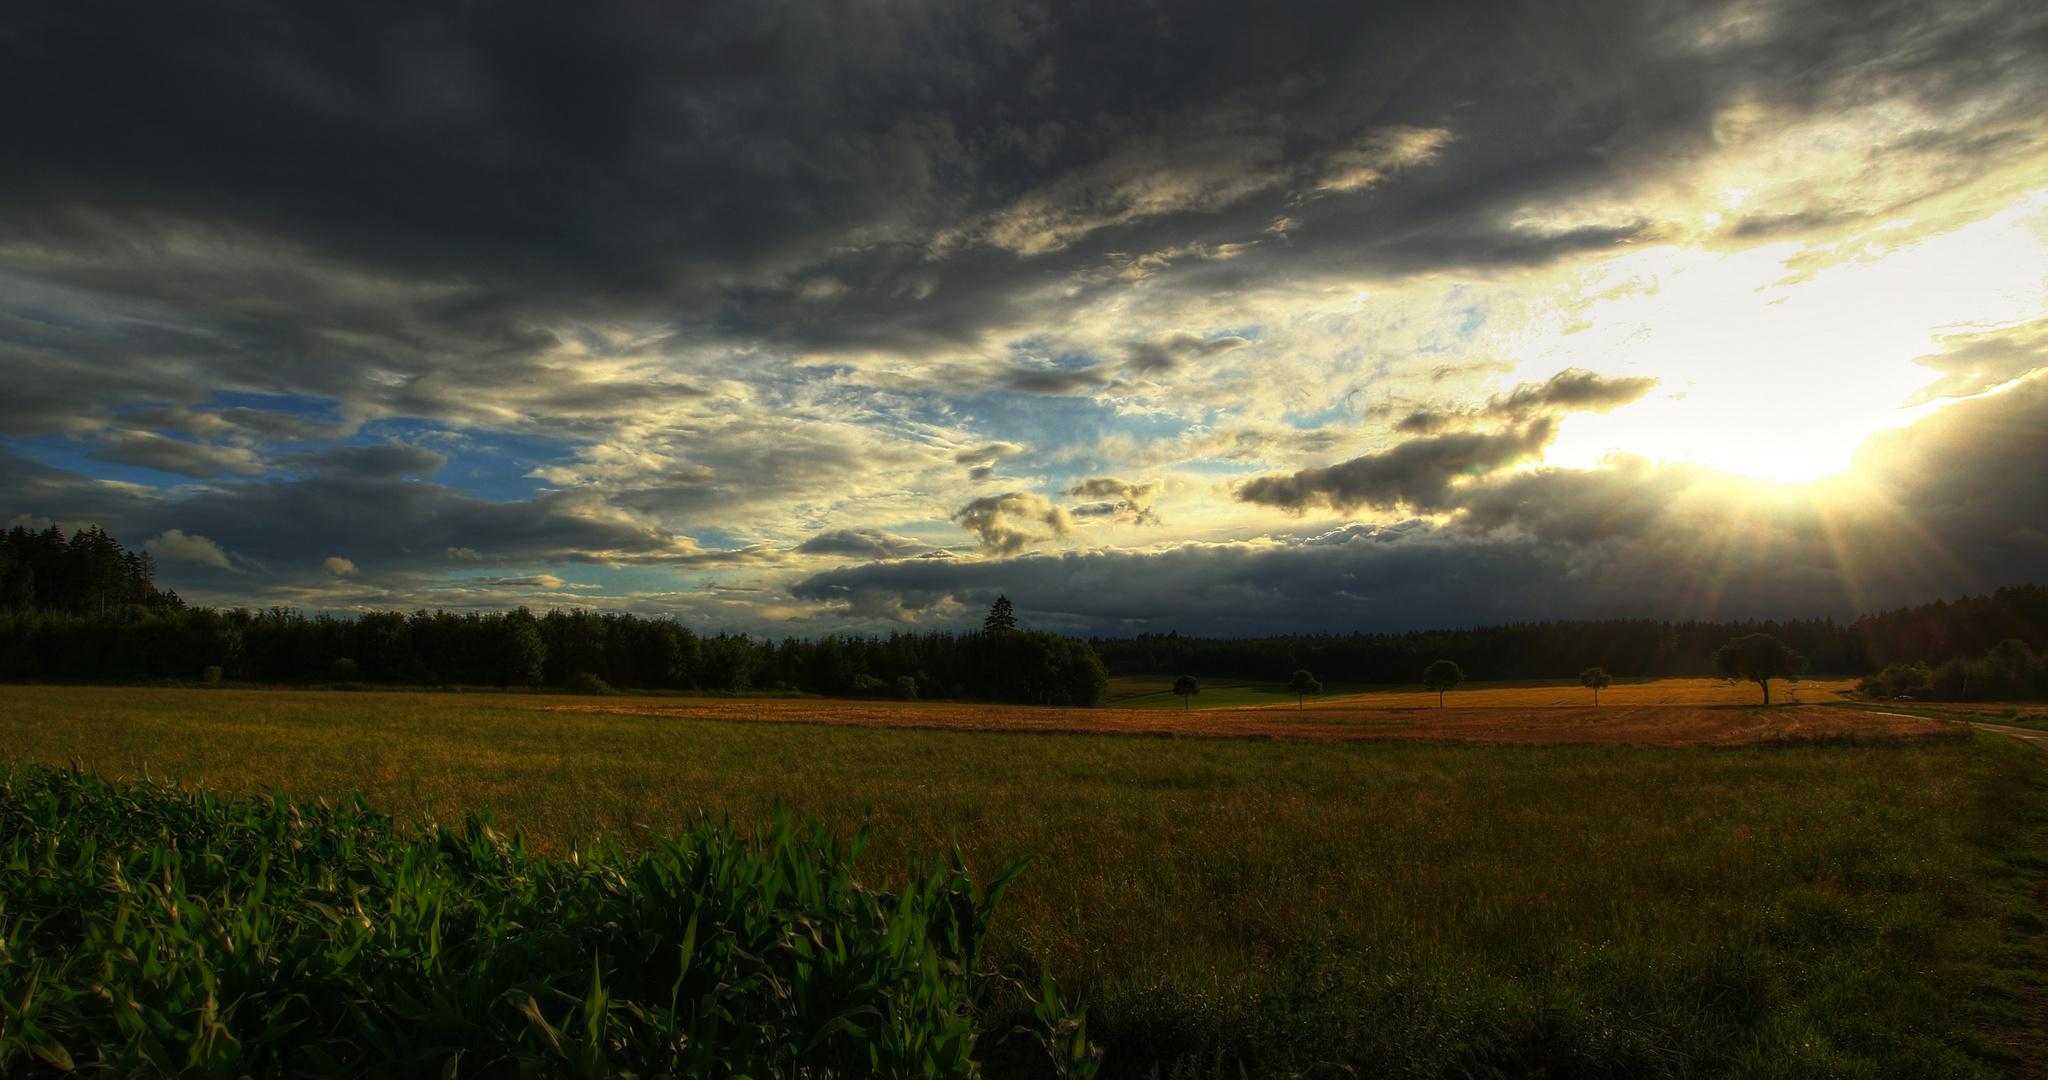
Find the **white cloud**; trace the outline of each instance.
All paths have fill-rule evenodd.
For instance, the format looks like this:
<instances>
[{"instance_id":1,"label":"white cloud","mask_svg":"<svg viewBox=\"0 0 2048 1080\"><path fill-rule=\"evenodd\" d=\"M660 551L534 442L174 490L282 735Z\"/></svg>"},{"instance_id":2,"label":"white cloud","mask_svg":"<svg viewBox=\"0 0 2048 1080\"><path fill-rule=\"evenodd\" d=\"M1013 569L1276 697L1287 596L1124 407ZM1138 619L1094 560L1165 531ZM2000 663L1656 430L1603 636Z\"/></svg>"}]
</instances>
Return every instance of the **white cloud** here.
<instances>
[{"instance_id":1,"label":"white cloud","mask_svg":"<svg viewBox=\"0 0 2048 1080\"><path fill-rule=\"evenodd\" d=\"M171 529L144 542L144 550L158 558L194 562L229 570L231 566L227 553L214 541L199 535L188 536L178 529Z\"/></svg>"}]
</instances>

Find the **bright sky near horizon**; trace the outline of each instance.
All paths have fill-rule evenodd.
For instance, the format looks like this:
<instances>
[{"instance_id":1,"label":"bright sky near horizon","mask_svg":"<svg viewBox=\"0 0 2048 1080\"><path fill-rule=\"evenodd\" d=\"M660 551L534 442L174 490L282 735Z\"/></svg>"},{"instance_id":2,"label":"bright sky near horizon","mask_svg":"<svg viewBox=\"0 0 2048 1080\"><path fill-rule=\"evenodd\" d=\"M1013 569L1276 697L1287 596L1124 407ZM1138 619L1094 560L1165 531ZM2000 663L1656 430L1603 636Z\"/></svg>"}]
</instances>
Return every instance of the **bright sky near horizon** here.
<instances>
[{"instance_id":1,"label":"bright sky near horizon","mask_svg":"<svg viewBox=\"0 0 2048 1080\"><path fill-rule=\"evenodd\" d=\"M163 581L197 602L334 609L581 606L671 614L699 628L803 635L962 625L1007 591L1026 625L1083 633L1396 629L1580 616L1835 616L2048 578L2048 32L2038 3L1451 4L1087 5L568 5L489 14L433 2L394 13L246 9L207 1L108 13L44 2L0 54L0 522L102 526L157 556Z\"/></svg>"}]
</instances>

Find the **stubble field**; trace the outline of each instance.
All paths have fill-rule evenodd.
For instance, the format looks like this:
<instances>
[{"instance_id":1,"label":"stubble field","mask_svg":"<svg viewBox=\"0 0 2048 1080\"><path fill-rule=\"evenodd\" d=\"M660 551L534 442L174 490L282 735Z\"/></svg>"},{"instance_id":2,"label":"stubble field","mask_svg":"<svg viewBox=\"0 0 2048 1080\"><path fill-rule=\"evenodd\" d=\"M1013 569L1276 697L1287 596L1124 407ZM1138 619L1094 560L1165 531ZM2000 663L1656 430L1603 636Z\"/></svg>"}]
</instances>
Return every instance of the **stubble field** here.
<instances>
[{"instance_id":1,"label":"stubble field","mask_svg":"<svg viewBox=\"0 0 2048 1080\"><path fill-rule=\"evenodd\" d=\"M1116 710L1017 710L852 703L0 686L0 753L45 762L81 761L112 775L150 771L246 792L274 786L306 798L357 790L400 816L442 816L482 804L555 851L600 832L631 842L705 812L758 821L778 802L845 832L871 820L878 835L862 866L877 877L955 839L977 869L1026 852L1045 857L1013 889L994 944L1007 963L1049 966L1087 999L1113 1074L1457 1076L1994 1076L2027 1069L2042 913L2038 832L2048 813L2039 752L1928 718L1859 718L1850 710L1678 706L1765 740L1529 738L1542 724L1613 727L1648 704L1523 711L1523 737L1488 739L1456 724L1509 724L1503 704L1430 716L1332 701L1292 719L1246 710L1247 738L1102 737L1058 728L1149 734ZM1408 739L1314 736L1325 729L1422 730Z\"/></svg>"}]
</instances>

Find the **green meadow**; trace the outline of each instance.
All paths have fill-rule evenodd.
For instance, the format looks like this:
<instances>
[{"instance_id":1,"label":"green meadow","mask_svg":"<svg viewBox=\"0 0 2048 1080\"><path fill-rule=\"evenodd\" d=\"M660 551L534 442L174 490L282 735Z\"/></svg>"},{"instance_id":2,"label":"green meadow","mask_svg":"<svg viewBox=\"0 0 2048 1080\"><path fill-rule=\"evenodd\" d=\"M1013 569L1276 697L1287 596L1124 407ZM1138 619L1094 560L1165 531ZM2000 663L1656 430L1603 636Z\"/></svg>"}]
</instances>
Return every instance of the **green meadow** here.
<instances>
[{"instance_id":1,"label":"green meadow","mask_svg":"<svg viewBox=\"0 0 2048 1080\"><path fill-rule=\"evenodd\" d=\"M0 752L21 761L88 764L108 777L148 773L245 793L278 788L303 801L355 792L402 819L451 821L481 805L545 854L609 835L631 848L709 814L754 828L781 806L842 833L874 829L857 871L877 883L900 879L908 857L957 844L981 877L1019 855L1039 855L996 912L989 955L1027 975L1044 966L1084 1000L1108 1076L1979 1077L2035 1074L2024 1058L2038 1027L2048 756L2000 737L1690 750L1339 744L950 732L719 722L550 711L547 696L0 686ZM1029 1060L994 1055L994 1074L1032 1075Z\"/></svg>"}]
</instances>

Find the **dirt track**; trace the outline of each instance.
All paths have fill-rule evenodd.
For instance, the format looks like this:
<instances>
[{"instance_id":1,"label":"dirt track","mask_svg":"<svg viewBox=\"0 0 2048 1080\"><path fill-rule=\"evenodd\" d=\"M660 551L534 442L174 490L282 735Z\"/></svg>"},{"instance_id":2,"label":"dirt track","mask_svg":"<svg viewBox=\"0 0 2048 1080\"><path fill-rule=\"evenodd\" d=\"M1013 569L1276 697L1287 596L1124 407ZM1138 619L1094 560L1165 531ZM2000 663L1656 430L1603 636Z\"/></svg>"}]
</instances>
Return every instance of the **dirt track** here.
<instances>
[{"instance_id":1,"label":"dirt track","mask_svg":"<svg viewBox=\"0 0 2048 1080\"><path fill-rule=\"evenodd\" d=\"M723 700L678 702L644 699L640 701L548 706L563 711L717 720L965 731L1057 732L1146 736L1354 741L1387 740L1533 745L1731 746L1772 740L1799 740L1848 735L1875 737L1916 737L1957 732L1956 724L1928 718L1837 708L1655 705L1594 708L1456 707L1440 709L1318 709L1289 715L1289 711L1258 708L1182 712L1118 709L1059 709L1010 706L826 701Z\"/></svg>"}]
</instances>

